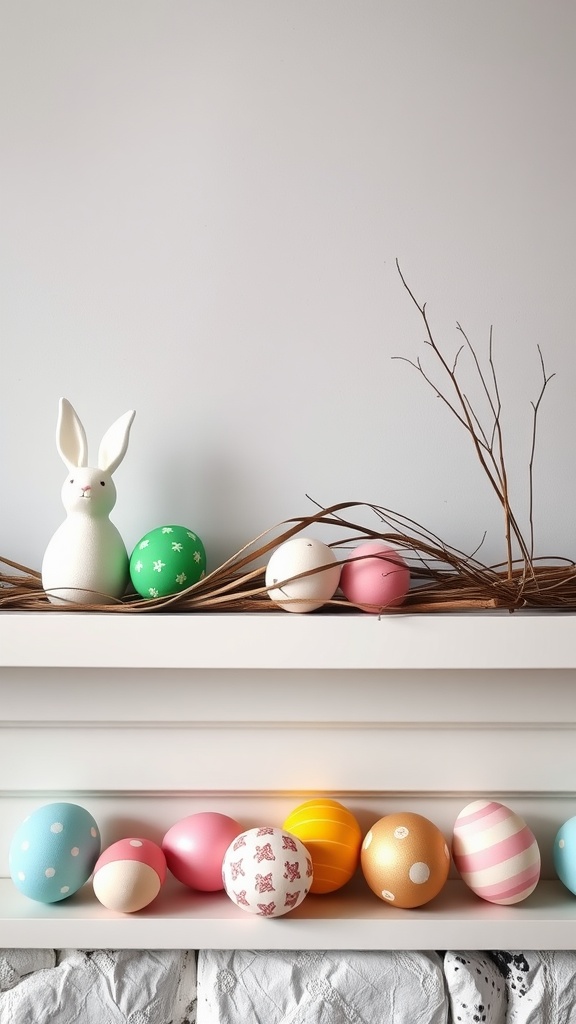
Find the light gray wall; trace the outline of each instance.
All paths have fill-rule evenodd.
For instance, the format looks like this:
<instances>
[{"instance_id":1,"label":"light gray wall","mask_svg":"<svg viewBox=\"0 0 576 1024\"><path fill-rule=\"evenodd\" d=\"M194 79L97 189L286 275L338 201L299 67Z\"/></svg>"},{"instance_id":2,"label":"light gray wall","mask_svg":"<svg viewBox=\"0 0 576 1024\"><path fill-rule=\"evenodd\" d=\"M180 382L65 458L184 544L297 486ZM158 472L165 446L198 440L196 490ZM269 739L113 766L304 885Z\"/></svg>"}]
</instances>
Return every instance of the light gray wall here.
<instances>
[{"instance_id":1,"label":"light gray wall","mask_svg":"<svg viewBox=\"0 0 576 1024\"><path fill-rule=\"evenodd\" d=\"M85 422L93 452L105 427L128 407L137 409L128 456L117 473L118 501L113 517L130 549L143 532L165 521L189 525L204 538L211 567L262 530L314 508L306 495L320 502L374 501L416 519L455 545L471 551L488 530L482 556L488 561L505 557L501 516L462 429L416 372L393 356L426 357L423 327L395 268L396 258L419 299L426 301L437 338L451 360L459 344L459 320L484 358L491 324L502 395L509 467L517 510L525 525L531 411L540 387L539 344L553 379L542 407L535 472L537 554L576 554L573 463L575 345L573 295L576 214L574 200L576 7L565 0L402 0L97 0L2 0L0 7L0 168L1 452L0 553L39 568L45 546L63 516L59 493L64 471L53 442L58 398L68 396ZM464 385L477 396L469 363L461 362Z\"/></svg>"}]
</instances>

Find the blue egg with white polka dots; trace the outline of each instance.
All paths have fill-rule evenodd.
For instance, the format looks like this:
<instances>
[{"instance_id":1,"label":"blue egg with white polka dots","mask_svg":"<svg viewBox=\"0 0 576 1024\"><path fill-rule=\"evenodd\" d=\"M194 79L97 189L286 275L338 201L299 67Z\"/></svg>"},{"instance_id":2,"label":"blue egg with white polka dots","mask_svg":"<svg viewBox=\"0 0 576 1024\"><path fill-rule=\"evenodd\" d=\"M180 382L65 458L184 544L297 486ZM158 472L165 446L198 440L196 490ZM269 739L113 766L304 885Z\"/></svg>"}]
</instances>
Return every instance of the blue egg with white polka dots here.
<instances>
[{"instance_id":1,"label":"blue egg with white polka dots","mask_svg":"<svg viewBox=\"0 0 576 1024\"><path fill-rule=\"evenodd\" d=\"M576 895L576 816L567 820L559 829L554 842L553 855L554 866L559 879L567 889Z\"/></svg>"},{"instance_id":2,"label":"blue egg with white polka dots","mask_svg":"<svg viewBox=\"0 0 576 1024\"><path fill-rule=\"evenodd\" d=\"M16 887L28 898L47 904L62 900L70 896L85 884L92 873L101 850L101 840L100 831L93 816L82 806L66 802L55 802L39 807L23 821L12 838L9 854L10 875Z\"/></svg>"}]
</instances>

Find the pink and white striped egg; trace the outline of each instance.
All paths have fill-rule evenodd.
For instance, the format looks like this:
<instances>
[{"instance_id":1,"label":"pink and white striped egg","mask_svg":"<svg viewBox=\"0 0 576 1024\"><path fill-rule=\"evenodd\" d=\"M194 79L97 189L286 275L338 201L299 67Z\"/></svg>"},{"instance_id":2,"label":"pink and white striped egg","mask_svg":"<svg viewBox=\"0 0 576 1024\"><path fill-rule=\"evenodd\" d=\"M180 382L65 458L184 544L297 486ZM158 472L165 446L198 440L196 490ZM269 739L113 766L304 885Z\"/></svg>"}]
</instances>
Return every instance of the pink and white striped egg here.
<instances>
[{"instance_id":1,"label":"pink and white striped egg","mask_svg":"<svg viewBox=\"0 0 576 1024\"><path fill-rule=\"evenodd\" d=\"M472 802L463 808L455 821L453 833L452 853L455 865L464 882L476 895L489 902L505 905L515 904L523 900L531 894L539 881L541 865L540 852L536 838L522 817L499 802L482 799Z\"/></svg>"},{"instance_id":2,"label":"pink and white striped egg","mask_svg":"<svg viewBox=\"0 0 576 1024\"><path fill-rule=\"evenodd\" d=\"M124 838L114 843L102 852L94 868L93 887L97 899L109 909L124 913L133 913L149 905L156 897L165 881L167 868L165 855L159 845L149 839L141 838Z\"/></svg>"}]
</instances>

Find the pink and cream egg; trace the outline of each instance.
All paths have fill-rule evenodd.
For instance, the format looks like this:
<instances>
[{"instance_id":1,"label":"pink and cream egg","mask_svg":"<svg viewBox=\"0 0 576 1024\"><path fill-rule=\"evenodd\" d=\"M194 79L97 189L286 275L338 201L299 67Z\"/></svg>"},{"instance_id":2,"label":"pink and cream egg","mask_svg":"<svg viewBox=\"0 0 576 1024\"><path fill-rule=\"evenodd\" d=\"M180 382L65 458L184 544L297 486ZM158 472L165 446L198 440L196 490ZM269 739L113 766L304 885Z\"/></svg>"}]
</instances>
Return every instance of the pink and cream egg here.
<instances>
[{"instance_id":1,"label":"pink and cream egg","mask_svg":"<svg viewBox=\"0 0 576 1024\"><path fill-rule=\"evenodd\" d=\"M489 902L505 905L518 903L530 895L539 881L541 866L540 852L536 838L522 817L499 802L483 799L472 802L463 808L455 821L453 833L452 853L455 865L464 882L476 895Z\"/></svg>"},{"instance_id":2,"label":"pink and cream egg","mask_svg":"<svg viewBox=\"0 0 576 1024\"><path fill-rule=\"evenodd\" d=\"M103 851L95 864L93 880L93 887L96 898L108 909L123 913L134 913L149 905L157 896L165 880L167 867L164 853L158 844L146 838L133 838L127 837L114 843Z\"/></svg>"}]
</instances>

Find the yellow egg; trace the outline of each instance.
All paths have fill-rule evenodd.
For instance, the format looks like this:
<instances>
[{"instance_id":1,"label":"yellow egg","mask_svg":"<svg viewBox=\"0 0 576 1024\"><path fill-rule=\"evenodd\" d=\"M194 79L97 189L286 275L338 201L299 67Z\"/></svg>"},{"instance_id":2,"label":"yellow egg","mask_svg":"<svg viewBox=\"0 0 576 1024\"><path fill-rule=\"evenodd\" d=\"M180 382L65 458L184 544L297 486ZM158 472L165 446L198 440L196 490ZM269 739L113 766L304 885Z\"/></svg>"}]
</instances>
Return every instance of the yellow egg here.
<instances>
[{"instance_id":1,"label":"yellow egg","mask_svg":"<svg viewBox=\"0 0 576 1024\"><path fill-rule=\"evenodd\" d=\"M444 836L438 827L427 818L411 812L389 814L374 823L365 837L361 851L361 866L366 881L375 894L384 901L401 908L412 908L423 905L435 897L443 887L447 879L450 865L450 852Z\"/></svg>"},{"instance_id":2,"label":"yellow egg","mask_svg":"<svg viewBox=\"0 0 576 1024\"><path fill-rule=\"evenodd\" d=\"M339 889L349 881L358 866L362 834L360 826L352 813L339 802L331 799L318 798L306 802L298 806L284 821L283 828L297 836L309 851L313 865L313 880L309 891L314 894L325 894Z\"/></svg>"}]
</instances>

